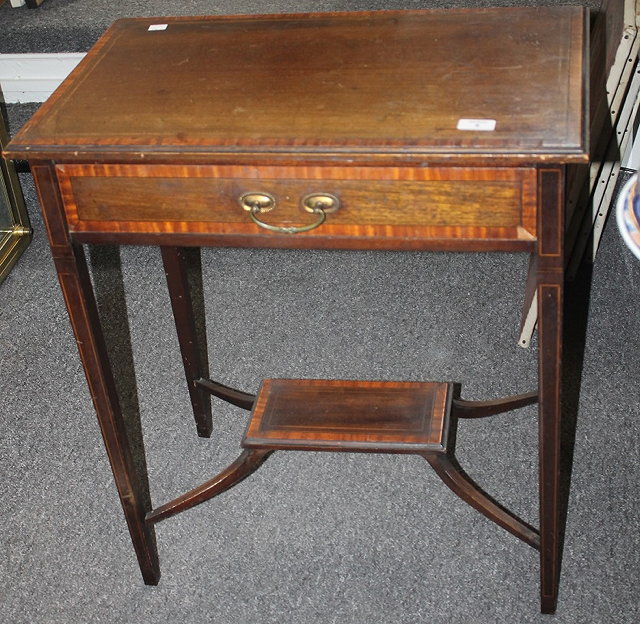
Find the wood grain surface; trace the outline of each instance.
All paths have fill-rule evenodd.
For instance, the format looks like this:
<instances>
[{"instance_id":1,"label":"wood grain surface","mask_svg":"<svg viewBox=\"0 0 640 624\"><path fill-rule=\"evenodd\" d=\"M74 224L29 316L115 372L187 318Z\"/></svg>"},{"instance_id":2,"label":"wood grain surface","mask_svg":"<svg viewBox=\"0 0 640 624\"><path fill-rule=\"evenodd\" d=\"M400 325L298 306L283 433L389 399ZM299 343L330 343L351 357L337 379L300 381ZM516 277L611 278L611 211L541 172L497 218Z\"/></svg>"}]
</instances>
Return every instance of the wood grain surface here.
<instances>
[{"instance_id":1,"label":"wood grain surface","mask_svg":"<svg viewBox=\"0 0 640 624\"><path fill-rule=\"evenodd\" d=\"M285 153L290 158L313 154L330 160L359 153L392 154L408 160L429 157L507 157L531 162L585 160L583 71L585 66L584 13L581 7L547 7L543 13L536 8L465 9L304 14L292 15L161 18L164 30L154 30L158 19L124 19L115 23L59 89L16 137L8 153L25 158L82 158L100 152L106 159L166 159L168 154L197 155L256 153ZM494 131L459 130L460 119L495 120Z\"/></svg>"},{"instance_id":2,"label":"wood grain surface","mask_svg":"<svg viewBox=\"0 0 640 624\"><path fill-rule=\"evenodd\" d=\"M451 400L452 384L429 382L397 382L329 380L265 379L262 384L243 443L244 447L253 448L404 453L444 452L446 447L447 429Z\"/></svg>"},{"instance_id":3,"label":"wood grain surface","mask_svg":"<svg viewBox=\"0 0 640 624\"><path fill-rule=\"evenodd\" d=\"M302 209L301 199L310 192L328 192L338 196L341 206L322 226L303 235L307 237L368 237L373 232L395 239L437 238L468 239L488 238L532 242L536 235L536 173L534 168L459 168L291 167L129 165L66 165L56 166L70 230L74 232L101 231L143 233L202 233L215 235L252 234L269 240L277 237L255 225L239 204L240 195L247 192L269 192L276 198L276 209L260 218L275 225L305 224L315 218Z\"/></svg>"}]
</instances>

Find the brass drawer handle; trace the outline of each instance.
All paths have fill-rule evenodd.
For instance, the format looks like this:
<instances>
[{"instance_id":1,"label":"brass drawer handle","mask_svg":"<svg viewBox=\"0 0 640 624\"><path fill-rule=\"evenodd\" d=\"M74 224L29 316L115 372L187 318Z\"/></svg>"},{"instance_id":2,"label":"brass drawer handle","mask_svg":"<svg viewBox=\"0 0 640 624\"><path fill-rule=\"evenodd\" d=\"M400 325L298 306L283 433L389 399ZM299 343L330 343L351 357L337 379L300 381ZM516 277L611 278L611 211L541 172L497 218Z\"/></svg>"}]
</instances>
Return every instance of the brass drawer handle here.
<instances>
[{"instance_id":1,"label":"brass drawer handle","mask_svg":"<svg viewBox=\"0 0 640 624\"><path fill-rule=\"evenodd\" d=\"M312 193L302 197L302 205L305 211L313 213L320 209L325 213L332 213L339 209L340 203L339 199L334 195L326 193Z\"/></svg>"},{"instance_id":2,"label":"brass drawer handle","mask_svg":"<svg viewBox=\"0 0 640 624\"><path fill-rule=\"evenodd\" d=\"M275 198L267 193L244 193L239 200L241 207L247 212L254 223L263 228L274 232L292 234L309 231L322 225L326 219L326 213L335 211L339 206L339 201L334 195L313 193L302 198L302 205L305 211L315 214L319 217L310 224L302 226L280 226L268 224L259 219L258 214L271 211L276 205Z\"/></svg>"},{"instance_id":3,"label":"brass drawer handle","mask_svg":"<svg viewBox=\"0 0 640 624\"><path fill-rule=\"evenodd\" d=\"M239 203L244 210L250 212L268 212L274 209L276 204L275 198L268 193L249 192L242 195L239 199Z\"/></svg>"}]
</instances>

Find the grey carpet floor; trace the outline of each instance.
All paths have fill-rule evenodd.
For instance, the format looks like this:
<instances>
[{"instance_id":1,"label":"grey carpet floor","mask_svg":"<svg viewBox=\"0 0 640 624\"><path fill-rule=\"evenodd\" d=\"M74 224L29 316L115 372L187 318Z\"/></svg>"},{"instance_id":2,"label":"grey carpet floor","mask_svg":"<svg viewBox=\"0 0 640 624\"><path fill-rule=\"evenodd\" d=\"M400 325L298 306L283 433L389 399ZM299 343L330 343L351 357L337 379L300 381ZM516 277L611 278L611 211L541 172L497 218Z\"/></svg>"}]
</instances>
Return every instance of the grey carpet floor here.
<instances>
[{"instance_id":1,"label":"grey carpet floor","mask_svg":"<svg viewBox=\"0 0 640 624\"><path fill-rule=\"evenodd\" d=\"M0 9L0 24L7 24L8 28L3 28L0 40L0 53L53 51L58 52L84 52L114 20L120 17L147 17L165 15L180 15L286 13L291 12L429 8L445 8L471 6L513 6L561 4L571 4L584 5L597 10L602 0L316 0L184 0L180 2L165 0L114 2L110 0L46 0L37 10L11 9L8 0Z\"/></svg>"},{"instance_id":2,"label":"grey carpet floor","mask_svg":"<svg viewBox=\"0 0 640 624\"><path fill-rule=\"evenodd\" d=\"M574 456L558 614L539 616L537 554L463 504L433 475L425 461L412 457L287 452L274 455L255 475L217 499L159 525L158 536L163 577L158 588L144 587L138 572L48 250L30 175L21 175L35 232L34 240L0 291L0 622L61 624L170 622L235 624L272 623L357 624L444 623L633 623L638 621L639 524L639 335L640 265L622 244L613 221L608 223L596 265L570 287L567 356L567 443ZM207 249L203 253L212 374L221 381L253 392L264 376L459 380L468 398L487 398L528 390L536 384L536 352L515 345L527 259L521 255ZM247 413L215 401L213 439L196 438L158 251L147 247L127 247L119 252L92 249L93 274L109 333L114 339L113 357L131 418L142 423L153 502L159 504L210 477L236 457ZM529 407L511 416L462 423L458 437L459 461L488 491L536 523L536 409ZM90 10L99 26L85 29L84 38L120 15L360 8L391 5L383 2L215 2L151 2L110 9L108 3L47 0L38 14L0 7L0 20L7 17L23 35L30 19L41 27L56 23L75 33L70 11ZM35 105L8 106L13 132L33 113ZM121 293L127 297L128 328L116 321ZM396 1L397 9L435 4ZM129 350L137 369L131 377Z\"/></svg>"}]
</instances>

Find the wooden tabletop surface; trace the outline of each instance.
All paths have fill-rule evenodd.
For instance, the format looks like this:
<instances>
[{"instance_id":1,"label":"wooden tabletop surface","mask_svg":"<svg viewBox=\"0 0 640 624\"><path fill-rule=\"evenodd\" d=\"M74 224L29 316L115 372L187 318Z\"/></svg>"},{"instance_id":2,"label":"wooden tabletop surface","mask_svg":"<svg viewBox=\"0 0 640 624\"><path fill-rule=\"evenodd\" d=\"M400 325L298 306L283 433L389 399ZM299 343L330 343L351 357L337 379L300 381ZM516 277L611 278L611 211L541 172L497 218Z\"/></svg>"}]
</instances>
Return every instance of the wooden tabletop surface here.
<instances>
[{"instance_id":1,"label":"wooden tabletop surface","mask_svg":"<svg viewBox=\"0 0 640 624\"><path fill-rule=\"evenodd\" d=\"M125 19L115 22L67 80L14 139L6 153L11 157L76 159L98 154L107 159L164 159L175 153L198 155L257 153L315 154L344 160L356 154L390 155L413 162L431 159L505 157L530 163L584 161L586 149L585 10L581 7L546 7L248 16Z\"/></svg>"}]
</instances>

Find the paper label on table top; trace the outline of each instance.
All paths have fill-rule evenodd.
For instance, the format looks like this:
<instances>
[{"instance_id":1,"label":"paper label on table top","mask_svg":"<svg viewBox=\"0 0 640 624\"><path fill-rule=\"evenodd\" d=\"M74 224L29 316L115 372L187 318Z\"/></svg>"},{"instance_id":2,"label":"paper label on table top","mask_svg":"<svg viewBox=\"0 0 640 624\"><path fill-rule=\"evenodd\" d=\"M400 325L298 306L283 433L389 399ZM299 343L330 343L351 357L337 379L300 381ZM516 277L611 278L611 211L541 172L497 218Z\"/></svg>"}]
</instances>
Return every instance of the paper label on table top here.
<instances>
[{"instance_id":1,"label":"paper label on table top","mask_svg":"<svg viewBox=\"0 0 640 624\"><path fill-rule=\"evenodd\" d=\"M494 131L496 126L496 119L478 119L462 118L458 120L457 129L459 130L482 131Z\"/></svg>"}]
</instances>

